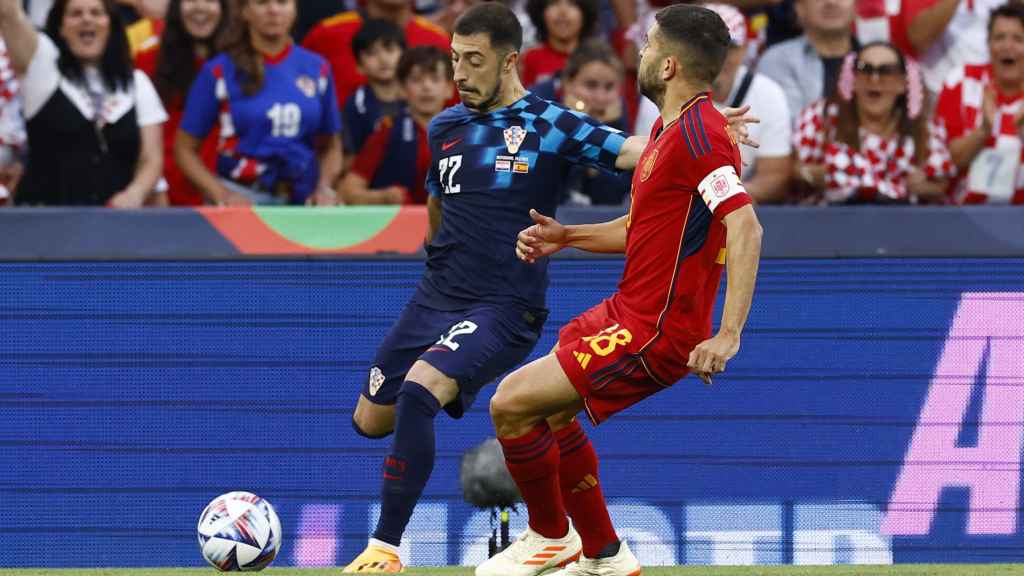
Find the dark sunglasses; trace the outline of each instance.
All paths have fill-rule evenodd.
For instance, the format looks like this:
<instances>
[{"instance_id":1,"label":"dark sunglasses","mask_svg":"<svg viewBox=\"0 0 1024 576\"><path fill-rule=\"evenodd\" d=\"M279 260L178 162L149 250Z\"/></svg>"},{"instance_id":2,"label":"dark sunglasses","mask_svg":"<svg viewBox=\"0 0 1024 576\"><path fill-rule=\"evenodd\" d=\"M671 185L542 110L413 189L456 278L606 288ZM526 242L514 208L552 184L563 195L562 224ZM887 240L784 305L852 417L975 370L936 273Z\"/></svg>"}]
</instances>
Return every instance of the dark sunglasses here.
<instances>
[{"instance_id":1,"label":"dark sunglasses","mask_svg":"<svg viewBox=\"0 0 1024 576\"><path fill-rule=\"evenodd\" d=\"M865 62L858 62L856 66L856 72L863 75L868 76L877 74L880 77L891 77L900 76L904 74L902 67L897 63L883 64L878 66Z\"/></svg>"}]
</instances>

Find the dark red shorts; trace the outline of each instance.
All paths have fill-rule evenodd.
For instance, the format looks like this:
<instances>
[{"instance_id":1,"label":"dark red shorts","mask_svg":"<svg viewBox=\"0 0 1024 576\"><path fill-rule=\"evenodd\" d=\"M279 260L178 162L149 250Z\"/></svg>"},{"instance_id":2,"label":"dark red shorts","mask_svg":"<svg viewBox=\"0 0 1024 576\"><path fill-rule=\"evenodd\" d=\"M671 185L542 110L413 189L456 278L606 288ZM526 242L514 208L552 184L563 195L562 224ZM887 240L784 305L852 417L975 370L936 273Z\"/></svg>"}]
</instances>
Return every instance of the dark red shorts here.
<instances>
[{"instance_id":1,"label":"dark red shorts","mask_svg":"<svg viewBox=\"0 0 1024 576\"><path fill-rule=\"evenodd\" d=\"M666 382L654 376L650 368L652 361L657 365L657 359L650 356L657 350L647 350L642 354L638 353L645 343L625 323L613 317L605 301L590 309L568 323L559 333L559 345L556 356L572 384L583 398L588 416L596 426L609 417L670 386L686 374L675 374L672 381Z\"/></svg>"}]
</instances>

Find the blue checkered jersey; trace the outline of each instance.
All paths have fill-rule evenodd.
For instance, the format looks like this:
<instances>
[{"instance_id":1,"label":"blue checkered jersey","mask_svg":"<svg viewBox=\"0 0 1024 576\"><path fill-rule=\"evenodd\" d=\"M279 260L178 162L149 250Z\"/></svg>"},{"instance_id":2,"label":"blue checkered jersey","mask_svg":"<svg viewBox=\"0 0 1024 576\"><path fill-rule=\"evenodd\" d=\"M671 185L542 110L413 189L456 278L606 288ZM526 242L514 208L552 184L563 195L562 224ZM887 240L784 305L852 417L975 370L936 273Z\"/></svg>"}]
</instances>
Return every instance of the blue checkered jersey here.
<instances>
[{"instance_id":1,"label":"blue checkered jersey","mask_svg":"<svg viewBox=\"0 0 1024 576\"><path fill-rule=\"evenodd\" d=\"M415 297L420 303L443 310L458 309L474 303L515 304L530 308L544 308L547 283L547 260L528 265L516 259L515 246L518 233L533 223L528 213L531 208L553 216L571 165L587 165L615 172L615 161L626 138L621 132L528 92L525 96L509 106L482 115L460 104L443 111L428 126L432 163L426 182L430 195L442 197L442 225L429 246L426 270Z\"/></svg>"}]
</instances>

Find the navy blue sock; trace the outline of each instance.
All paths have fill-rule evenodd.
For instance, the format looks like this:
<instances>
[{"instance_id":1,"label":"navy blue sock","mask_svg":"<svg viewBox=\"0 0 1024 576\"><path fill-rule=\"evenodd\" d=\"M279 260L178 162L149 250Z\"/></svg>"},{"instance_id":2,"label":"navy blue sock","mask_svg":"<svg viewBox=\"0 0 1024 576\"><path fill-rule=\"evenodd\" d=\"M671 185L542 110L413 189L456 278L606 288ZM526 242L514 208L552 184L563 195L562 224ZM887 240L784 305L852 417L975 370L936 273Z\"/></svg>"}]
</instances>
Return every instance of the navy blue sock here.
<instances>
[{"instance_id":1,"label":"navy blue sock","mask_svg":"<svg viewBox=\"0 0 1024 576\"><path fill-rule=\"evenodd\" d=\"M384 461L381 513L373 538L398 546L416 504L432 472L435 455L435 442L434 419L442 406L430 391L419 384L411 381L405 381L399 393L396 406L395 430L391 452Z\"/></svg>"}]
</instances>

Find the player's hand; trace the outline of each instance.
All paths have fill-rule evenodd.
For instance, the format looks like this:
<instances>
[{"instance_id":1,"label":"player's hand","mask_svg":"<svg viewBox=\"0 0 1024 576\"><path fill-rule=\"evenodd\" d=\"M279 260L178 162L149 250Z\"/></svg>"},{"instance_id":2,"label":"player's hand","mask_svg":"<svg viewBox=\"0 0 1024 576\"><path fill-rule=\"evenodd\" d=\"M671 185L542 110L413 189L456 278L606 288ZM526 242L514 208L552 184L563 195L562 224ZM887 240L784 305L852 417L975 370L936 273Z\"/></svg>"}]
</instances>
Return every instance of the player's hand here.
<instances>
[{"instance_id":1,"label":"player's hand","mask_svg":"<svg viewBox=\"0 0 1024 576\"><path fill-rule=\"evenodd\" d=\"M567 232L565 227L554 219L541 214L532 208L529 213L535 224L525 229L519 233L516 246L516 254L518 258L528 263L534 263L537 259L553 254L565 246Z\"/></svg>"},{"instance_id":2,"label":"player's hand","mask_svg":"<svg viewBox=\"0 0 1024 576\"><path fill-rule=\"evenodd\" d=\"M751 108L748 104L737 108L728 107L721 111L728 121L727 130L730 135L738 144L742 144L756 148L759 148L759 143L750 138L747 124L760 123L760 118L747 114Z\"/></svg>"},{"instance_id":3,"label":"player's hand","mask_svg":"<svg viewBox=\"0 0 1024 576\"><path fill-rule=\"evenodd\" d=\"M712 375L724 371L728 361L736 355L740 346L739 336L720 332L713 337L698 344L689 355L687 366L709 386L712 382Z\"/></svg>"}]
</instances>

